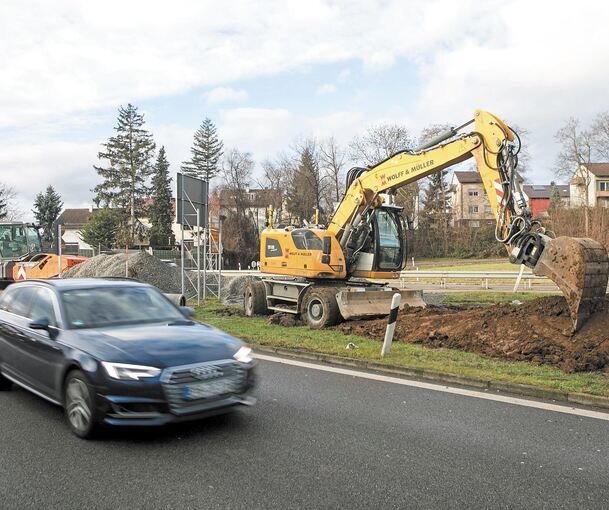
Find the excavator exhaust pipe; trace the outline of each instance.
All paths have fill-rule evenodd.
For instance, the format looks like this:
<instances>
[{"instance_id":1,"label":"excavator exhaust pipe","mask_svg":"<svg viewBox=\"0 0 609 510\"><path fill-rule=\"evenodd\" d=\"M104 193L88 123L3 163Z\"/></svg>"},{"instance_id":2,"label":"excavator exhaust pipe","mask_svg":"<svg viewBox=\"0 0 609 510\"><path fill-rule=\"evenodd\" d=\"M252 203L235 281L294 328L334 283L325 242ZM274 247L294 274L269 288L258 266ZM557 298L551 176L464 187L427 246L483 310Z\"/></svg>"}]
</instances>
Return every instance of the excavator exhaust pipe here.
<instances>
[{"instance_id":1,"label":"excavator exhaust pipe","mask_svg":"<svg viewBox=\"0 0 609 510\"><path fill-rule=\"evenodd\" d=\"M549 277L563 293L566 299L572 321L572 333L578 331L588 318L596 309L598 303L606 296L609 274L609 260L607 250L598 242L589 238L558 237L547 241L543 251L533 270L534 275Z\"/></svg>"}]
</instances>

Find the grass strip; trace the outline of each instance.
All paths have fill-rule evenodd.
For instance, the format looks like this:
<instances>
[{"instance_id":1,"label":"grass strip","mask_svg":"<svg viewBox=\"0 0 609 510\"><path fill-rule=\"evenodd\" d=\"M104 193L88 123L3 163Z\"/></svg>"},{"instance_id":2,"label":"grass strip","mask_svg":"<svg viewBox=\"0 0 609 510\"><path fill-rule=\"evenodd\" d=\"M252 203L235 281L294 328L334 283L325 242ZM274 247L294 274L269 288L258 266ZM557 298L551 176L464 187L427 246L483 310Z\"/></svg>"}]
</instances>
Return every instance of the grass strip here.
<instances>
[{"instance_id":1,"label":"grass strip","mask_svg":"<svg viewBox=\"0 0 609 510\"><path fill-rule=\"evenodd\" d=\"M506 382L529 385L566 392L575 392L594 395L609 396L609 376L603 373L593 372L567 373L557 368L546 365L537 365L527 362L508 361L485 357L474 353L445 348L433 349L415 344L397 342L393 344L390 354L384 358L380 356L381 342L362 336L345 334L335 329L313 330L305 326L287 327L267 323L267 317L257 317L249 318L235 313L239 310L221 305L217 300L208 299L204 305L195 308L197 319L220 329L253 345L270 346L305 350L313 353L335 355L408 368L427 369L458 376L482 378ZM487 293L464 293L460 295L451 295L451 304L486 304L508 299L531 299L536 296L532 293L519 293L527 295L515 298L513 292L492 300L491 296L483 298L477 295ZM357 349L346 349L346 345L351 342L357 345Z\"/></svg>"}]
</instances>

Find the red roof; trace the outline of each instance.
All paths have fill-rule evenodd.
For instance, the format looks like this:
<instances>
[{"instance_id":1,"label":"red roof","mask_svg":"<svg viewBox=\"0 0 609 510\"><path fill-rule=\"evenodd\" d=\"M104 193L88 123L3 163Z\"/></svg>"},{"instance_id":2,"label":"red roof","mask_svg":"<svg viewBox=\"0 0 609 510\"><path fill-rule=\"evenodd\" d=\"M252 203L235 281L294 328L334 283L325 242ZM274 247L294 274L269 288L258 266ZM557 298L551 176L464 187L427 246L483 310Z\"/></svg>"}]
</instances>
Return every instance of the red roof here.
<instances>
[{"instance_id":1,"label":"red roof","mask_svg":"<svg viewBox=\"0 0 609 510\"><path fill-rule=\"evenodd\" d=\"M470 184L483 183L479 173L475 171L454 171L454 175L461 184Z\"/></svg>"}]
</instances>

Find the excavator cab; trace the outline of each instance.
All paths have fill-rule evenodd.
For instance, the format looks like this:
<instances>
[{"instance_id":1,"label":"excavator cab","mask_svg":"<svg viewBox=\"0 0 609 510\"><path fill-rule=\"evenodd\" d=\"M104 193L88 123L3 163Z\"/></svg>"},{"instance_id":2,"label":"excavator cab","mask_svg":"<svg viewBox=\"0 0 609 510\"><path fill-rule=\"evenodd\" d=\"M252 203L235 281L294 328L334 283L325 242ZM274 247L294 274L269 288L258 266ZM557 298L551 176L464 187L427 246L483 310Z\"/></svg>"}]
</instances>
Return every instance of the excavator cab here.
<instances>
[{"instance_id":1,"label":"excavator cab","mask_svg":"<svg viewBox=\"0 0 609 510\"><path fill-rule=\"evenodd\" d=\"M404 222L402 216L402 208L392 205L384 205L383 207L371 210L364 220L359 237L354 248L352 245L352 256L355 260L353 276L368 278L390 278L395 277L395 273L403 270L406 251L406 240Z\"/></svg>"}]
</instances>

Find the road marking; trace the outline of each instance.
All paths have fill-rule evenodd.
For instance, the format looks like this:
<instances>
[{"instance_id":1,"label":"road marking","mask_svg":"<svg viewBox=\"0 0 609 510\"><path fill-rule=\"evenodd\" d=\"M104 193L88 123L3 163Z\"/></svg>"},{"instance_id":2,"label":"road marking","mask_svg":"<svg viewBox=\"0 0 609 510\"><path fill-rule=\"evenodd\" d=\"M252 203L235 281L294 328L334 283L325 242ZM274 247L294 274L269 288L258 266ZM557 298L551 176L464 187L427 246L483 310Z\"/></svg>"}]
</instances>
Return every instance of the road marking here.
<instances>
[{"instance_id":1,"label":"road marking","mask_svg":"<svg viewBox=\"0 0 609 510\"><path fill-rule=\"evenodd\" d=\"M366 379L441 392L500 402L510 404L585 417L609 421L609 413L584 409L508 396L436 384L365 372L343 368L300 361L292 359L271 356L259 353L254 353L257 359L339 374Z\"/></svg>"}]
</instances>

